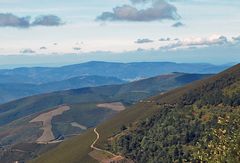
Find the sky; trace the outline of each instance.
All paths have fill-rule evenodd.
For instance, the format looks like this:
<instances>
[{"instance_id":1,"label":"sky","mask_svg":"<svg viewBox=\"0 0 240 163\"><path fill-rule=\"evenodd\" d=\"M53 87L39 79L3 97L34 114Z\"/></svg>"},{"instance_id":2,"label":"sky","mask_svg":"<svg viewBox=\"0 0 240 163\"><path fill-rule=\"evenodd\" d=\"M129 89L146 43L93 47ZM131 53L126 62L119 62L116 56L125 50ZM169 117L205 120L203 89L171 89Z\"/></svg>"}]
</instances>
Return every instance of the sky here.
<instances>
[{"instance_id":1,"label":"sky","mask_svg":"<svg viewBox=\"0 0 240 163\"><path fill-rule=\"evenodd\" d=\"M207 62L217 64L224 64L232 62L240 62L240 0L131 0L90 0L86 1L72 0L43 0L39 1L35 0L0 0L0 66L14 64L19 65L23 64L27 65L36 64L69 64L77 62L83 62L91 60L117 61L122 62L147 61L201 62Z\"/></svg>"}]
</instances>

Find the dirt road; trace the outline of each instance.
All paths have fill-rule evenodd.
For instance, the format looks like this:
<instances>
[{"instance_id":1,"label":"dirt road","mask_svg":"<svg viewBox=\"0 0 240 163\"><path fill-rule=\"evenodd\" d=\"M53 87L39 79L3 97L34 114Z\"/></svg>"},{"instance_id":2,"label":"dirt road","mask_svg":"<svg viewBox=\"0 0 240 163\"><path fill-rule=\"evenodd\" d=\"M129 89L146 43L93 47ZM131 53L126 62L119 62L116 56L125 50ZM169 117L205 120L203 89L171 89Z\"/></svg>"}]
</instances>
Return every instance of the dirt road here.
<instances>
[{"instance_id":1,"label":"dirt road","mask_svg":"<svg viewBox=\"0 0 240 163\"><path fill-rule=\"evenodd\" d=\"M105 150L95 147L95 145L99 139L100 137L99 133L97 132L97 128L94 128L94 133L95 133L97 137L94 141L91 146L92 149L107 153L113 156L113 157L117 157L118 156L109 151Z\"/></svg>"}]
</instances>

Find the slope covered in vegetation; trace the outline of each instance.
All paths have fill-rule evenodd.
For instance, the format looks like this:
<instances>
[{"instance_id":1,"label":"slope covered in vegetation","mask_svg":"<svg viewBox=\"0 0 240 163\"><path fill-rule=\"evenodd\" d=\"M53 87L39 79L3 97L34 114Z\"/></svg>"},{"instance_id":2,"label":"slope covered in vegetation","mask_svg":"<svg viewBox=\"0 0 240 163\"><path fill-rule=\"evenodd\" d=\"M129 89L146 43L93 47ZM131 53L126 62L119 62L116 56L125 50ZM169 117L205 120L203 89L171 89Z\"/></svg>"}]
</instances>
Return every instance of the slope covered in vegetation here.
<instances>
[{"instance_id":1,"label":"slope covered in vegetation","mask_svg":"<svg viewBox=\"0 0 240 163\"><path fill-rule=\"evenodd\" d=\"M122 101L123 103L130 104L137 101L159 93L167 91L186 84L192 81L198 80L204 78L208 77L211 75L190 74L178 73L173 74L160 76L137 81L125 84L119 85L110 85L104 86L83 88L56 92L28 97L0 105L0 126L8 123L20 118L36 113L49 110L60 105L65 104L72 105L70 104L89 103L107 102L118 101Z\"/></svg>"},{"instance_id":2,"label":"slope covered in vegetation","mask_svg":"<svg viewBox=\"0 0 240 163\"><path fill-rule=\"evenodd\" d=\"M156 101L159 109L154 115L138 122L134 128L130 127L120 136L110 143L110 149L117 153L118 152L129 158L138 162L192 162L196 161L217 162L240 162L239 154L240 148L240 125L239 121L240 103L240 65L238 65L210 79L201 81L170 92L163 96L154 97L152 100Z\"/></svg>"},{"instance_id":3,"label":"slope covered in vegetation","mask_svg":"<svg viewBox=\"0 0 240 163\"><path fill-rule=\"evenodd\" d=\"M239 120L239 114L240 108L239 95L240 65L238 64L230 69L208 79L198 81L181 88L169 92L162 95L151 98L135 105L131 108L120 113L108 121L102 124L97 127L100 137L97 143L97 147L105 149L129 158L137 162L187 162L191 161L222 162L239 162L239 132L240 127ZM75 157L72 154L77 148L89 141L90 137L94 133L89 130L89 138L78 137L62 144L53 150L44 154L32 162L79 162L83 161L91 150L91 149L86 150ZM69 143L75 142L73 148ZM64 157L60 154L64 152Z\"/></svg>"},{"instance_id":4,"label":"slope covered in vegetation","mask_svg":"<svg viewBox=\"0 0 240 163\"><path fill-rule=\"evenodd\" d=\"M211 76L210 75L175 73L167 75L163 75L120 85L114 85L97 87L87 88L65 91L57 92L35 96L25 98L5 104L0 106L0 145L8 151L11 151L11 146L20 143L31 143L36 141L42 134L42 127L41 123L28 123L34 118L42 113L46 113L50 110L56 109L60 105L64 104L70 107L71 109L58 116L54 117L51 122L53 135L54 134L55 138L68 138L76 135L85 132L86 128L90 128L95 126L108 119L118 112L117 111L99 108L98 105L102 103L121 102L126 106L128 106L144 98L164 92L186 84L190 82ZM23 159L28 159L37 154L33 148L31 154L32 155L24 155ZM2 151L8 155L11 153ZM5 156L1 158L12 158ZM24 151L24 147L20 149Z\"/></svg>"}]
</instances>

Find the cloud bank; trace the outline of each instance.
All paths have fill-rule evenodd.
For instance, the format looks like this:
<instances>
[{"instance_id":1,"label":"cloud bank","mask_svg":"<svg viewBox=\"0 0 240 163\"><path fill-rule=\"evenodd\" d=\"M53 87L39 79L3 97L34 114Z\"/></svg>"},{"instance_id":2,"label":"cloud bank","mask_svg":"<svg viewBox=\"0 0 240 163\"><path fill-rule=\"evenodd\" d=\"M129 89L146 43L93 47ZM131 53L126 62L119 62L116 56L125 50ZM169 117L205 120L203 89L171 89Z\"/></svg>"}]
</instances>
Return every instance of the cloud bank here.
<instances>
[{"instance_id":1,"label":"cloud bank","mask_svg":"<svg viewBox=\"0 0 240 163\"><path fill-rule=\"evenodd\" d=\"M161 47L160 48L160 49L165 50L175 50L179 49L196 48L206 47L215 46L232 45L234 45L235 44L226 37L224 36L212 36L208 38L188 38L183 40L177 39L175 43L172 43L168 45Z\"/></svg>"},{"instance_id":2,"label":"cloud bank","mask_svg":"<svg viewBox=\"0 0 240 163\"><path fill-rule=\"evenodd\" d=\"M235 41L240 41L240 36L238 36L236 37L231 38Z\"/></svg>"},{"instance_id":3,"label":"cloud bank","mask_svg":"<svg viewBox=\"0 0 240 163\"><path fill-rule=\"evenodd\" d=\"M30 49L24 49L19 52L23 54L28 54L37 53L35 51L29 48Z\"/></svg>"},{"instance_id":4,"label":"cloud bank","mask_svg":"<svg viewBox=\"0 0 240 163\"><path fill-rule=\"evenodd\" d=\"M30 16L22 17L17 16L11 13L0 13L0 27L8 27L23 28L27 28L35 26L59 26L64 24L62 21L60 17L53 15L43 15L36 17L32 22Z\"/></svg>"},{"instance_id":5,"label":"cloud bank","mask_svg":"<svg viewBox=\"0 0 240 163\"><path fill-rule=\"evenodd\" d=\"M64 24L61 19L62 18L57 17L59 16L51 15L44 15L36 17L32 24L34 26L59 26L63 24Z\"/></svg>"},{"instance_id":6,"label":"cloud bank","mask_svg":"<svg viewBox=\"0 0 240 163\"><path fill-rule=\"evenodd\" d=\"M30 26L30 17L19 17L10 13L0 13L0 27L13 27L26 28Z\"/></svg>"},{"instance_id":7,"label":"cloud bank","mask_svg":"<svg viewBox=\"0 0 240 163\"><path fill-rule=\"evenodd\" d=\"M101 21L134 21L141 22L158 21L166 19L175 20L179 19L180 17L177 12L177 8L171 4L170 4L164 0L132 0L130 1L134 4L139 3L145 3L150 2L152 6L144 9L139 9L134 6L130 5L126 5L114 7L112 12L104 12L96 18L96 20Z\"/></svg>"}]
</instances>

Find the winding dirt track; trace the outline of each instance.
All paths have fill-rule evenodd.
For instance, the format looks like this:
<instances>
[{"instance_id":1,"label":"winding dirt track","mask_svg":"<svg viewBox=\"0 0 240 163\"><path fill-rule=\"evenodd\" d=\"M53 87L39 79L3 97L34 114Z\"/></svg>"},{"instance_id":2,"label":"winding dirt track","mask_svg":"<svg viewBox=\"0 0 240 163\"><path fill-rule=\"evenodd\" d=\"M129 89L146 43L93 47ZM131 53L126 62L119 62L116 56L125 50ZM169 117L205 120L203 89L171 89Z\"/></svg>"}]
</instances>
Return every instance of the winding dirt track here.
<instances>
[{"instance_id":1,"label":"winding dirt track","mask_svg":"<svg viewBox=\"0 0 240 163\"><path fill-rule=\"evenodd\" d=\"M91 145L91 148L95 150L107 153L113 156L114 157L118 157L118 156L109 151L105 150L95 147L95 145L99 139L100 137L99 133L97 132L97 128L94 128L94 133L95 133L97 137Z\"/></svg>"}]
</instances>

